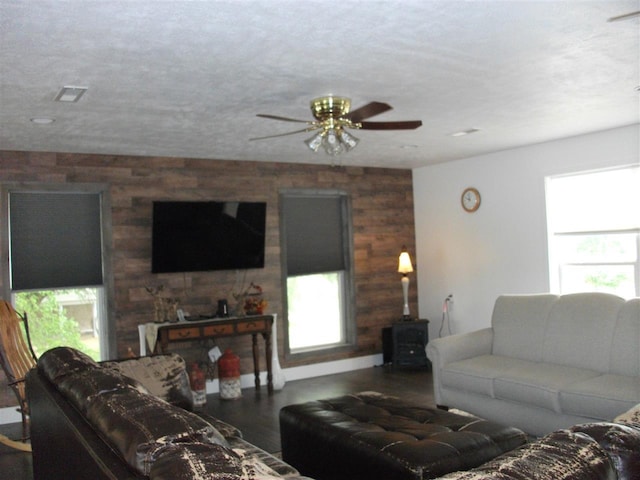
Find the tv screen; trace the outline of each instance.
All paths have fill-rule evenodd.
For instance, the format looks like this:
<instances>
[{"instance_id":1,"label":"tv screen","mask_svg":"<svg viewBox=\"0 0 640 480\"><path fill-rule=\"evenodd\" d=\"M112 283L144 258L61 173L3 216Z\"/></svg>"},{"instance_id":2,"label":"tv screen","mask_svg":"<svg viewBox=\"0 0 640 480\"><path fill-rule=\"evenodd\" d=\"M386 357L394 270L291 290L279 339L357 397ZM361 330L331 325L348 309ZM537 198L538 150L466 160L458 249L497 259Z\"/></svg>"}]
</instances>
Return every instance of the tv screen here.
<instances>
[{"instance_id":1,"label":"tv screen","mask_svg":"<svg viewBox=\"0 0 640 480\"><path fill-rule=\"evenodd\" d=\"M152 244L152 273L161 273L241 269L264 268L264 260L266 212L266 202L169 201L155 201L153 205Z\"/></svg>"}]
</instances>

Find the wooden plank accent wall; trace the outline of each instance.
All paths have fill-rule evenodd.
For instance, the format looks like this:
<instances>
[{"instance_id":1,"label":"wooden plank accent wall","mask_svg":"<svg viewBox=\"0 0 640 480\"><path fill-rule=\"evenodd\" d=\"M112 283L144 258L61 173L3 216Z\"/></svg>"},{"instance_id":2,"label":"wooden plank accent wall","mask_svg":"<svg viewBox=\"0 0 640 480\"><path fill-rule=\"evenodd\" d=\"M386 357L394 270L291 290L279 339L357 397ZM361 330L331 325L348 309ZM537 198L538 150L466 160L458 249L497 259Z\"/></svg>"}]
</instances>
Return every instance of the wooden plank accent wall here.
<instances>
[{"instance_id":1,"label":"wooden plank accent wall","mask_svg":"<svg viewBox=\"0 0 640 480\"><path fill-rule=\"evenodd\" d=\"M403 244L415 255L414 211L411 170L402 169L316 166L312 165L258 162L84 154L0 151L0 182L101 183L109 185L112 221L113 280L115 295L115 331L118 354L122 357L129 347L138 352L137 324L153 320L153 300L144 287L163 285L170 296L179 298L181 308L193 314L215 313L217 299L227 298L233 309L233 293L253 281L263 287L270 313L278 313L278 330L281 365L287 367L372 354L382 352L381 329L400 317L402 310L400 275L396 272L398 255ZM279 191L292 188L337 189L348 192L352 203L357 331L356 348L338 353L309 355L301 359L285 358L283 352L283 295L280 262L279 211ZM234 271L164 274L151 274L151 213L153 200L235 200L267 202L266 268L238 272ZM241 368L244 373L252 372L250 340L238 338L218 342L222 349L228 347L241 356ZM414 274L410 289L410 310L417 314L417 288ZM203 354L204 349L181 352L186 358Z\"/></svg>"}]
</instances>

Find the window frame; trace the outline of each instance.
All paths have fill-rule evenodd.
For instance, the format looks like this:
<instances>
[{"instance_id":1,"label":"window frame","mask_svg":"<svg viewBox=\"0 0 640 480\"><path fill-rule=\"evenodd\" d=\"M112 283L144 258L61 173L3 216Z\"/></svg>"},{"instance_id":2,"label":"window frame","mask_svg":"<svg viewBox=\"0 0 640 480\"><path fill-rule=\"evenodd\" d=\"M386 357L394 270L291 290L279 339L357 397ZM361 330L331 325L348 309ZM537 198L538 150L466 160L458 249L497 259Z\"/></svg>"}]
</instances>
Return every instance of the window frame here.
<instances>
[{"instance_id":1,"label":"window frame","mask_svg":"<svg viewBox=\"0 0 640 480\"><path fill-rule=\"evenodd\" d=\"M335 189L282 189L279 193L279 207L282 285L282 295L284 335L284 352L286 357L297 359L354 350L357 341L356 332L355 280L353 256L354 249L351 199L347 192ZM336 197L340 199L341 207L344 265L342 284L343 308L342 343L323 345L294 349L290 349L289 334L288 292L287 285L288 276L287 259L286 222L284 215L284 198L298 196L325 198L330 197Z\"/></svg>"},{"instance_id":2,"label":"window frame","mask_svg":"<svg viewBox=\"0 0 640 480\"><path fill-rule=\"evenodd\" d=\"M100 349L101 359L105 360L116 357L117 348L115 335L114 298L114 290L112 264L112 235L111 202L108 184L98 183L68 183L62 184L40 183L3 182L0 186L0 220L3 227L2 231L1 252L3 260L2 277L2 292L3 298L9 299L13 298L14 291L11 286L10 244L9 213L9 197L11 193L33 193L94 194L99 196L101 217L100 222L101 227L103 283L95 287L103 291L98 293L104 297L103 305L106 310L101 320L100 330ZM60 288L43 288L42 291L49 290L55 291Z\"/></svg>"}]
</instances>

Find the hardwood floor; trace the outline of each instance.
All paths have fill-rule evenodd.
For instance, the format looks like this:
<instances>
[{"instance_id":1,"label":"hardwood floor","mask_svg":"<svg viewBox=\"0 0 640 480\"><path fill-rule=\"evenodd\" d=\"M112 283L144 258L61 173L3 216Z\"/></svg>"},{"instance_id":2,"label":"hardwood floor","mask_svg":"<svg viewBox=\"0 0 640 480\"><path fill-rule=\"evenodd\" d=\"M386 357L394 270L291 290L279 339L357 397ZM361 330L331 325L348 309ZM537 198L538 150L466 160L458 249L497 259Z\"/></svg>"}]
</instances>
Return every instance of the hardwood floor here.
<instances>
[{"instance_id":1,"label":"hardwood floor","mask_svg":"<svg viewBox=\"0 0 640 480\"><path fill-rule=\"evenodd\" d=\"M12 449L0 443L0 480L29 480L33 479L31 454ZM16 423L7 425L0 425L0 433L11 439L17 439L21 438L22 432L22 427L21 423Z\"/></svg>"},{"instance_id":2,"label":"hardwood floor","mask_svg":"<svg viewBox=\"0 0 640 480\"><path fill-rule=\"evenodd\" d=\"M431 372L424 370L398 369L388 366L381 366L344 373L288 382L283 389L269 396L264 388L257 395L253 388L243 390L242 398L235 400L221 400L217 394L208 396L206 409L209 414L235 426L241 430L245 439L271 453L280 452L279 419L279 410L286 405L364 391L376 391L424 404L434 404ZM33 475L30 454L19 452L0 445L0 480L33 480ZM0 426L0 432L12 438L19 438L21 431L20 423Z\"/></svg>"}]
</instances>

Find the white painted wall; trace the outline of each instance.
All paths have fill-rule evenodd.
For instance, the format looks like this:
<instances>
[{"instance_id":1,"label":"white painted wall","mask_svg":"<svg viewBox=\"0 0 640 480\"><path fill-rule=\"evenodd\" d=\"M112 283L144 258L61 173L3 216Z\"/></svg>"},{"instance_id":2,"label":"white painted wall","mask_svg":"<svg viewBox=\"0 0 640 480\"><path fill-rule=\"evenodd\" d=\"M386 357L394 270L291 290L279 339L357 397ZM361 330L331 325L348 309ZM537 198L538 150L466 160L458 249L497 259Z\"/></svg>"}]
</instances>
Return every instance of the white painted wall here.
<instances>
[{"instance_id":1,"label":"white painted wall","mask_svg":"<svg viewBox=\"0 0 640 480\"><path fill-rule=\"evenodd\" d=\"M416 253L419 315L430 320L430 338L437 338L442 322L442 306L444 298L451 293L454 301L450 313L449 325L452 333L466 332L489 326L494 302L497 296L504 293L536 293L549 291L545 199L545 176L634 164L640 161L640 124L617 129L514 149L416 169L413 173L417 249ZM476 187L481 192L481 207L474 213L466 213L460 206L460 194L468 186ZM461 136L460 141L471 140Z\"/></svg>"}]
</instances>

